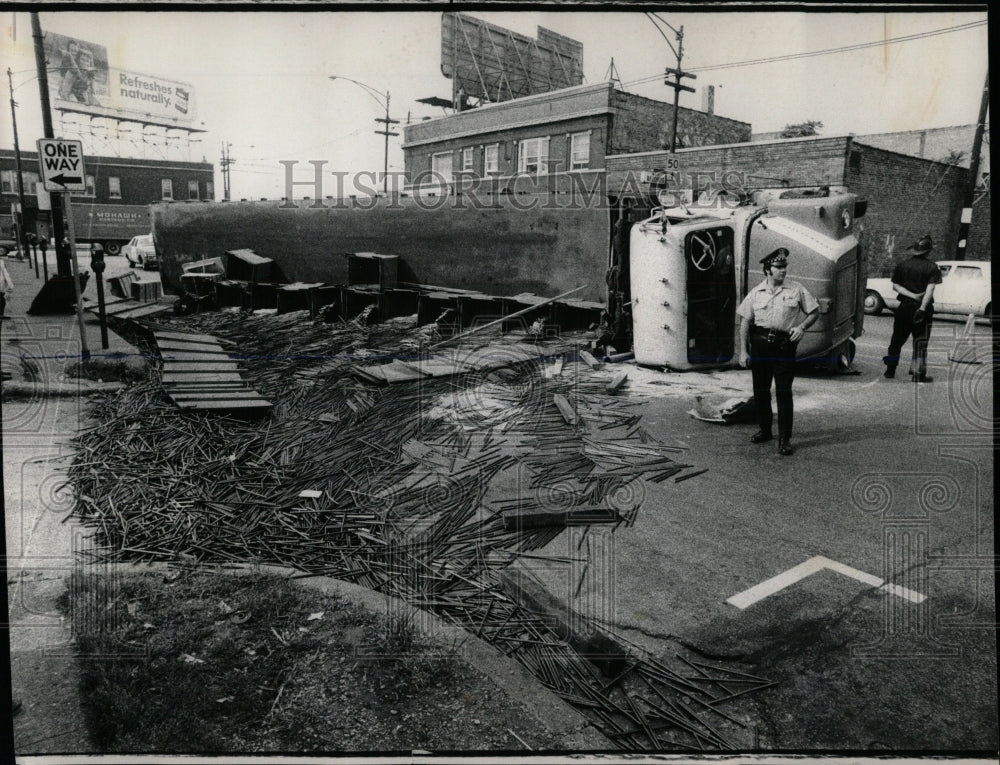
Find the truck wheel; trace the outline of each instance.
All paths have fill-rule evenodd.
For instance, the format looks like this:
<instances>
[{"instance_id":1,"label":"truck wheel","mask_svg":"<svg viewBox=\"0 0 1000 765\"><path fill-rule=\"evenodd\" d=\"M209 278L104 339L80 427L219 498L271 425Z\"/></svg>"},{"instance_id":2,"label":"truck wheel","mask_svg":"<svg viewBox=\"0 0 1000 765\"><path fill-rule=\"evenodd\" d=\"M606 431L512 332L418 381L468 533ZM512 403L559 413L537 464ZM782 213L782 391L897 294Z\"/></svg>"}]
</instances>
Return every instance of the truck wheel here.
<instances>
[{"instance_id":1,"label":"truck wheel","mask_svg":"<svg viewBox=\"0 0 1000 765\"><path fill-rule=\"evenodd\" d=\"M2 245L0 245L0 257L4 257L8 254L10 250L6 246Z\"/></svg>"},{"instance_id":2,"label":"truck wheel","mask_svg":"<svg viewBox=\"0 0 1000 765\"><path fill-rule=\"evenodd\" d=\"M851 371L856 351L856 347L854 339L849 338L830 351L824 366L830 371L843 374Z\"/></svg>"},{"instance_id":3,"label":"truck wheel","mask_svg":"<svg viewBox=\"0 0 1000 765\"><path fill-rule=\"evenodd\" d=\"M121 244L117 241L110 240L106 242L105 241L104 246L105 252L109 255L114 256L119 254L121 250Z\"/></svg>"},{"instance_id":4,"label":"truck wheel","mask_svg":"<svg viewBox=\"0 0 1000 765\"><path fill-rule=\"evenodd\" d=\"M873 290L866 290L864 301L864 313L867 315L879 315L885 309L885 302L879 294Z\"/></svg>"}]
</instances>

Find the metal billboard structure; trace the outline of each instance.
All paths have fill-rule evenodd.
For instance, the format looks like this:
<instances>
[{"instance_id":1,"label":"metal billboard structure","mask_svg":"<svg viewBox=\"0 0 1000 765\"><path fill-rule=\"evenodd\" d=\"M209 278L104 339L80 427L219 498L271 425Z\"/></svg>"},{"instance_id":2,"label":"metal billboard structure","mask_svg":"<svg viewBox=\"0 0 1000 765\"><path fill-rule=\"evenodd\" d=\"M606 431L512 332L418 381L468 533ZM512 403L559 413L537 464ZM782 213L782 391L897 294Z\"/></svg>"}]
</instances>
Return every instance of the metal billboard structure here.
<instances>
[{"instance_id":1,"label":"metal billboard structure","mask_svg":"<svg viewBox=\"0 0 1000 765\"><path fill-rule=\"evenodd\" d=\"M442 13L442 52L441 67L443 75L452 80L452 105L459 111L466 101L474 99L480 103L498 102L583 84L582 58L584 46L579 42L541 27L537 28L537 38L532 38L463 14Z\"/></svg>"},{"instance_id":2,"label":"metal billboard structure","mask_svg":"<svg viewBox=\"0 0 1000 765\"><path fill-rule=\"evenodd\" d=\"M49 79L54 85L53 108L59 112L63 133L74 133L89 144L93 152L119 154L122 142L138 143L144 152L151 149L166 159L166 153L178 139L190 148L191 135L206 130L195 126L196 108L193 89L188 83L110 66L106 46L51 32L46 32L44 42ZM76 121L70 122L66 115L73 115ZM110 120L110 125L97 120Z\"/></svg>"}]
</instances>

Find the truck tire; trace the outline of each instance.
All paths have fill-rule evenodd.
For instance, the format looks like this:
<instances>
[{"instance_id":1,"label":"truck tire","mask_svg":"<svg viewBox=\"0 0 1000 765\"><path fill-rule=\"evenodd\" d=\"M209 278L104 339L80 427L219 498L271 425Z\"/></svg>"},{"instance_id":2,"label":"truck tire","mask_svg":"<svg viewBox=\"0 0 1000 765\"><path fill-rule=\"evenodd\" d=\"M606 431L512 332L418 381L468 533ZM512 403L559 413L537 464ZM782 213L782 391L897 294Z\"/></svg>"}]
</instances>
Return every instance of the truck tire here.
<instances>
[{"instance_id":1,"label":"truck tire","mask_svg":"<svg viewBox=\"0 0 1000 765\"><path fill-rule=\"evenodd\" d=\"M119 254L121 250L121 243L115 240L109 240L104 243L104 247L105 251L108 255L114 256Z\"/></svg>"},{"instance_id":2,"label":"truck tire","mask_svg":"<svg viewBox=\"0 0 1000 765\"><path fill-rule=\"evenodd\" d=\"M867 315L880 315L885 308L885 303L881 296L874 290L866 290L864 300L864 313Z\"/></svg>"},{"instance_id":3,"label":"truck tire","mask_svg":"<svg viewBox=\"0 0 1000 765\"><path fill-rule=\"evenodd\" d=\"M849 338L830 351L826 366L831 372L847 373L851 371L856 352L856 346L853 338Z\"/></svg>"},{"instance_id":4,"label":"truck tire","mask_svg":"<svg viewBox=\"0 0 1000 765\"><path fill-rule=\"evenodd\" d=\"M5 245L0 245L0 257L3 257L7 255L10 251Z\"/></svg>"}]
</instances>

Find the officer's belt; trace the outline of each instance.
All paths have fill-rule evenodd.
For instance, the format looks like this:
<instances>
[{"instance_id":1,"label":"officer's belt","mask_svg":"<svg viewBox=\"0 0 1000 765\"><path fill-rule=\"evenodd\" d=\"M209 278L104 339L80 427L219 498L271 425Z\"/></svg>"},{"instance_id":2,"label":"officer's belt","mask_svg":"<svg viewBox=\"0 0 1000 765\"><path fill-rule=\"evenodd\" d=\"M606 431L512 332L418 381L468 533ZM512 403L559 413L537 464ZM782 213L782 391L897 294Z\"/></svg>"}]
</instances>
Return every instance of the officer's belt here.
<instances>
[{"instance_id":1,"label":"officer's belt","mask_svg":"<svg viewBox=\"0 0 1000 765\"><path fill-rule=\"evenodd\" d=\"M775 342L786 341L790 339L790 332L786 331L755 326L752 327L751 336L762 339L768 342Z\"/></svg>"}]
</instances>

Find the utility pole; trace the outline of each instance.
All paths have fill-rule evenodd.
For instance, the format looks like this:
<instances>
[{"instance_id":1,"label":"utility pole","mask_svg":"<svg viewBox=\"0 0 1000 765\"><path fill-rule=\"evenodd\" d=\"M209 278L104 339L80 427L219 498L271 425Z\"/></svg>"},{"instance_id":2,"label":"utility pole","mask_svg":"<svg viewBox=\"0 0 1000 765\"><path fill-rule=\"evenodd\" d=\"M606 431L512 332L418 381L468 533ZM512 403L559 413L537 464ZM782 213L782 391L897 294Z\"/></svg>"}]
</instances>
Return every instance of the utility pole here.
<instances>
[{"instance_id":1,"label":"utility pole","mask_svg":"<svg viewBox=\"0 0 1000 765\"><path fill-rule=\"evenodd\" d=\"M222 155L220 161L220 165L222 170L224 183L224 201L230 201L230 196L231 192L230 185L230 166L236 161L228 154L232 144L223 141L222 148Z\"/></svg>"},{"instance_id":2,"label":"utility pole","mask_svg":"<svg viewBox=\"0 0 1000 765\"><path fill-rule=\"evenodd\" d=\"M55 138L53 128L50 105L47 70L43 39L38 12L30 12L31 21L43 123L43 137L49 139ZM72 278L70 255L64 243L66 237L62 201L58 194L51 194L52 231L57 259L57 272L59 277Z\"/></svg>"},{"instance_id":3,"label":"utility pole","mask_svg":"<svg viewBox=\"0 0 1000 765\"><path fill-rule=\"evenodd\" d=\"M683 25L677 30L667 24L675 32L677 39L677 46L675 50L677 64L676 68L666 68L664 84L674 89L673 118L670 149L671 153L676 152L676 145L679 103L679 92L682 90L694 93L696 89L681 84L680 79L685 78L696 79L696 75L682 71L681 65L683 52ZM669 78L673 76L673 81Z\"/></svg>"},{"instance_id":4,"label":"utility pole","mask_svg":"<svg viewBox=\"0 0 1000 765\"><path fill-rule=\"evenodd\" d=\"M16 164L18 201L20 213L14 217L17 229L18 241L21 253L28 253L30 258L30 252L24 223L25 215L25 198L23 184L23 176L15 107L16 103L13 95L12 72L9 66L7 70L10 92L10 100L13 128L13 135Z\"/></svg>"},{"instance_id":5,"label":"utility pole","mask_svg":"<svg viewBox=\"0 0 1000 765\"><path fill-rule=\"evenodd\" d=\"M377 134L384 135L384 161L383 192L387 195L388 183L388 149L390 136L398 136L400 133L390 131L390 124L399 124L399 120L390 118L390 95L388 89L385 94L385 118L375 118L375 121L384 124L384 129L373 131Z\"/></svg>"},{"instance_id":6,"label":"utility pole","mask_svg":"<svg viewBox=\"0 0 1000 765\"><path fill-rule=\"evenodd\" d=\"M963 207L956 254L956 260L964 260L966 255L968 237L971 226L976 187L978 182L979 168L983 138L989 103L989 72L987 71L980 108L976 125L970 161L970 170Z\"/></svg>"}]
</instances>

